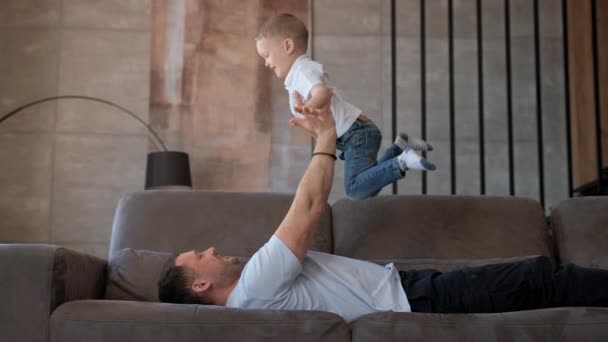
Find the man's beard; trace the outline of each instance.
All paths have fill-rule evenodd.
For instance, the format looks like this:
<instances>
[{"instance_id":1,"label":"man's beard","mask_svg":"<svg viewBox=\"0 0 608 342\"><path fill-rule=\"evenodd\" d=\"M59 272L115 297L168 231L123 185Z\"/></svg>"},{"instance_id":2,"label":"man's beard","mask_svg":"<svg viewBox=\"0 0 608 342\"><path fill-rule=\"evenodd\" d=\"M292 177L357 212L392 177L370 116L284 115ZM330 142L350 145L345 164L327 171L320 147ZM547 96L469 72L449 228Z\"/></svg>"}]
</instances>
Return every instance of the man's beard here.
<instances>
[{"instance_id":1,"label":"man's beard","mask_svg":"<svg viewBox=\"0 0 608 342\"><path fill-rule=\"evenodd\" d=\"M224 257L224 267L222 271L221 278L225 284L230 284L237 281L240 277L241 273L243 269L243 265L240 259L235 257Z\"/></svg>"}]
</instances>

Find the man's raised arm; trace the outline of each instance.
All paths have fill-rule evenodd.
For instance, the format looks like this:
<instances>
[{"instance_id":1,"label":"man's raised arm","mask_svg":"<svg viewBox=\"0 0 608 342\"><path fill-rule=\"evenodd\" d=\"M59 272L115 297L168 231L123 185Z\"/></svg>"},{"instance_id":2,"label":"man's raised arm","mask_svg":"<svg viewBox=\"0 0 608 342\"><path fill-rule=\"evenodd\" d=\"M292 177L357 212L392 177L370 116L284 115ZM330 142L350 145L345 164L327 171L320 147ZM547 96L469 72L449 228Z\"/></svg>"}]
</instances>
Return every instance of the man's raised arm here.
<instances>
[{"instance_id":1,"label":"man's raised arm","mask_svg":"<svg viewBox=\"0 0 608 342\"><path fill-rule=\"evenodd\" d=\"M289 210L275 234L297 257L302 262L310 246L313 234L322 214L326 207L333 180L334 173L336 146L336 136L335 123L332 115L328 108L320 110L299 106L295 108L304 115L304 119L292 118L291 123L307 130L317 139L312 159L297 189L294 200Z\"/></svg>"}]
</instances>

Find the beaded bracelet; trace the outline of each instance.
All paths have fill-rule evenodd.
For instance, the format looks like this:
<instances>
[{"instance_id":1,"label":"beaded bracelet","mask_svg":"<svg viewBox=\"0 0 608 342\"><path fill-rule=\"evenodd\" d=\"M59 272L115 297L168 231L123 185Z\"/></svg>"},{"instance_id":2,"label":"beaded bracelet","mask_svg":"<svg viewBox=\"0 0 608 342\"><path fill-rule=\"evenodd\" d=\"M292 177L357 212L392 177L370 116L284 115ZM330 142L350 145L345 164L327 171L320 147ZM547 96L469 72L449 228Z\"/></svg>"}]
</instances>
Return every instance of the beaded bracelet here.
<instances>
[{"instance_id":1,"label":"beaded bracelet","mask_svg":"<svg viewBox=\"0 0 608 342\"><path fill-rule=\"evenodd\" d=\"M313 156L318 155L325 155L330 157L334 159L335 160L337 160L337 158L334 154L323 152L315 152L311 155Z\"/></svg>"}]
</instances>

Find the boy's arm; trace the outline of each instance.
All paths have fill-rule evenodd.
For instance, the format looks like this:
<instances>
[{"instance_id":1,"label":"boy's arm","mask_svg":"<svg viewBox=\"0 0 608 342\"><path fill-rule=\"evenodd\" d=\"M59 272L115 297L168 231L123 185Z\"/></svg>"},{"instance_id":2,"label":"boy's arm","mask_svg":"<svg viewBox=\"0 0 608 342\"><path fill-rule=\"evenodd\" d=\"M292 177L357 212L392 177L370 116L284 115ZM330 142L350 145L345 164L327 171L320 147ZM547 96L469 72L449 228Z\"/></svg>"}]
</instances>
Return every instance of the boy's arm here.
<instances>
[{"instance_id":1,"label":"boy's arm","mask_svg":"<svg viewBox=\"0 0 608 342\"><path fill-rule=\"evenodd\" d=\"M315 109L319 109L324 108L329 106L332 94L332 90L323 84L317 84L310 90L311 98L303 105L306 107Z\"/></svg>"}]
</instances>

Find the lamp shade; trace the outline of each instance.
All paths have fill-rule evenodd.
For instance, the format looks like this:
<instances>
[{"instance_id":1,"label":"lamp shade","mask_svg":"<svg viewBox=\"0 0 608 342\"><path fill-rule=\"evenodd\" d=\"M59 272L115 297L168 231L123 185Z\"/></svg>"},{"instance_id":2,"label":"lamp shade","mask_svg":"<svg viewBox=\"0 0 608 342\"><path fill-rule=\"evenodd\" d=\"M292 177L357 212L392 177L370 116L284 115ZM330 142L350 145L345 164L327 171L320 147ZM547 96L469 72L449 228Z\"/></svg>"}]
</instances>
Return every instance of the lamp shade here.
<instances>
[{"instance_id":1,"label":"lamp shade","mask_svg":"<svg viewBox=\"0 0 608 342\"><path fill-rule=\"evenodd\" d=\"M147 157L145 190L162 189L191 189L192 185L189 160L188 154L182 152L167 151L149 153Z\"/></svg>"}]
</instances>

